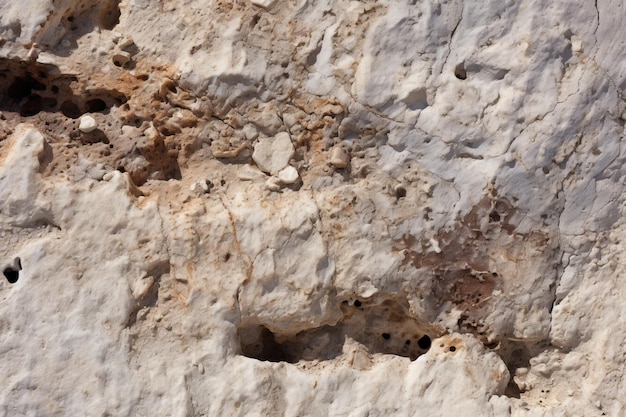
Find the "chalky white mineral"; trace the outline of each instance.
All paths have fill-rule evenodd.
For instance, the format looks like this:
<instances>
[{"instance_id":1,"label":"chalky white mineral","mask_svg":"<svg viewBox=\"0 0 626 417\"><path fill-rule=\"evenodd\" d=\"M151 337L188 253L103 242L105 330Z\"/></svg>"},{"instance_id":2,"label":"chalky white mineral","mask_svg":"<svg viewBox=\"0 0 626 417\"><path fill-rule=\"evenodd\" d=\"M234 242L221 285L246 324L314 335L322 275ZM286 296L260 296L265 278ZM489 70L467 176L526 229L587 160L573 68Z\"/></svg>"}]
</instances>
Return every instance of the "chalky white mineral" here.
<instances>
[{"instance_id":1,"label":"chalky white mineral","mask_svg":"<svg viewBox=\"0 0 626 417\"><path fill-rule=\"evenodd\" d=\"M267 173L276 174L287 166L288 162L294 156L294 148L288 133L282 132L271 138L261 138L255 146L252 158L259 168Z\"/></svg>"},{"instance_id":2,"label":"chalky white mineral","mask_svg":"<svg viewBox=\"0 0 626 417\"><path fill-rule=\"evenodd\" d=\"M92 132L97 129L97 122L92 116L86 115L80 118L79 130L84 133L88 133Z\"/></svg>"}]
</instances>

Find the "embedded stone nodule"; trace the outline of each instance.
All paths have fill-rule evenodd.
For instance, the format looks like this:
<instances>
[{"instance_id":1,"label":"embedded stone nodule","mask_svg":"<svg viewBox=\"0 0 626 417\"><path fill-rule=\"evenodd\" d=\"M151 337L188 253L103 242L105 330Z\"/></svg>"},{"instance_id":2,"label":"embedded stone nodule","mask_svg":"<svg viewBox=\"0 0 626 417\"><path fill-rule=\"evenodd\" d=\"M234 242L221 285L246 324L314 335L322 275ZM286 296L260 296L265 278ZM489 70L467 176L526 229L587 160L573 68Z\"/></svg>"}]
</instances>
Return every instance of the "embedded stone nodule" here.
<instances>
[{"instance_id":1,"label":"embedded stone nodule","mask_svg":"<svg viewBox=\"0 0 626 417\"><path fill-rule=\"evenodd\" d=\"M294 155L295 151L289 135L282 131L272 138L261 138L254 147L252 158L259 168L263 171L272 175L276 174L288 166L289 161Z\"/></svg>"}]
</instances>

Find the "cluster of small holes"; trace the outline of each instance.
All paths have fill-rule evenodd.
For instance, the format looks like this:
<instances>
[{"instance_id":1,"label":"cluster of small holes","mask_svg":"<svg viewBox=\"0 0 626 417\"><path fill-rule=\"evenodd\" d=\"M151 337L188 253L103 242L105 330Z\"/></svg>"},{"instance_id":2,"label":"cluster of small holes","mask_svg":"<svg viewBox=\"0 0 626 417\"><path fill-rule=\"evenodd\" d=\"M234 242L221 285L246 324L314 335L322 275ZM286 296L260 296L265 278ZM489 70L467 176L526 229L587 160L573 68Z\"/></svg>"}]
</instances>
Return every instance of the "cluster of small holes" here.
<instances>
[{"instance_id":1,"label":"cluster of small holes","mask_svg":"<svg viewBox=\"0 0 626 417\"><path fill-rule=\"evenodd\" d=\"M328 360L342 355L342 344L349 338L363 345L369 354L388 354L406 357L414 360L431 349L431 336L424 333L417 321L406 314L406 306L395 300L388 300L374 304L358 299L341 301L344 317L334 326L327 326L293 334L283 334L277 337L265 326L246 326L239 329L239 341L242 354L248 357L268 361L298 362L302 360ZM318 340L325 340L320 351L314 347L320 345ZM334 343L328 344L329 339ZM226 262L230 257L226 255Z\"/></svg>"},{"instance_id":2,"label":"cluster of small holes","mask_svg":"<svg viewBox=\"0 0 626 417\"><path fill-rule=\"evenodd\" d=\"M14 111L19 113L21 117L31 117L43 112L60 112L68 118L76 119L86 112L106 112L111 106L123 104L127 99L121 92L104 89L100 89L92 91L83 91L76 95L71 86L75 78L71 76L57 75L59 69L51 65L36 64L24 62L19 62L0 58L0 110Z\"/></svg>"}]
</instances>

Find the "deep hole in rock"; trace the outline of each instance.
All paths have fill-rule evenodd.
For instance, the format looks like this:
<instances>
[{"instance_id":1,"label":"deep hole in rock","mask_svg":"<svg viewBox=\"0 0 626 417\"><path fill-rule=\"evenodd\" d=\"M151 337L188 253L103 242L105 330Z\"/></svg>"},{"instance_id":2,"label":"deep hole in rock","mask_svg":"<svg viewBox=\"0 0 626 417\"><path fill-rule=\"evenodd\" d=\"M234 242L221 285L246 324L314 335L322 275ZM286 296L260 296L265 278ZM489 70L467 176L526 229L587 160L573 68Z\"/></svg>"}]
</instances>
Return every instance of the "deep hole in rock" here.
<instances>
[{"instance_id":1,"label":"deep hole in rock","mask_svg":"<svg viewBox=\"0 0 626 417\"><path fill-rule=\"evenodd\" d=\"M521 389L513 377L520 376L517 370L524 370L520 375L525 375L527 370L532 366L530 364L531 358L536 357L547 350L552 349L548 341L542 341L528 342L512 339L505 339L501 340L494 350L500 356L507 367L511 377L505 391L506 396L514 398L519 398L524 391L523 384Z\"/></svg>"},{"instance_id":2,"label":"deep hole in rock","mask_svg":"<svg viewBox=\"0 0 626 417\"><path fill-rule=\"evenodd\" d=\"M21 260L19 257L14 259L13 265L7 267L2 271L5 277L9 283L13 284L17 282L19 278L19 272L22 268Z\"/></svg>"},{"instance_id":3,"label":"deep hole in rock","mask_svg":"<svg viewBox=\"0 0 626 417\"><path fill-rule=\"evenodd\" d=\"M431 340L429 336L427 335L423 335L418 341L418 343L419 347L425 350L428 350L431 346Z\"/></svg>"},{"instance_id":4,"label":"deep hole in rock","mask_svg":"<svg viewBox=\"0 0 626 417\"><path fill-rule=\"evenodd\" d=\"M76 119L81 116L82 113L76 103L72 102L74 101L67 100L62 103L60 109L63 115L70 118L75 119Z\"/></svg>"},{"instance_id":5,"label":"deep hole in rock","mask_svg":"<svg viewBox=\"0 0 626 417\"><path fill-rule=\"evenodd\" d=\"M106 104L102 99L97 98L95 99L87 100L86 105L88 113L89 112L99 112L107 109L108 108Z\"/></svg>"},{"instance_id":6,"label":"deep hole in rock","mask_svg":"<svg viewBox=\"0 0 626 417\"><path fill-rule=\"evenodd\" d=\"M7 94L9 98L15 99L19 99L24 98L29 96L33 90L40 91L45 90L45 86L41 83L32 78L33 77L27 74L24 76L17 76L9 86L7 90Z\"/></svg>"},{"instance_id":7,"label":"deep hole in rock","mask_svg":"<svg viewBox=\"0 0 626 417\"><path fill-rule=\"evenodd\" d=\"M253 326L239 330L240 345L243 355L263 361L278 362L293 362L291 355L286 351L287 346L284 346L277 342L273 333L266 327L262 326Z\"/></svg>"},{"instance_id":8,"label":"deep hole in rock","mask_svg":"<svg viewBox=\"0 0 626 417\"><path fill-rule=\"evenodd\" d=\"M490 223L496 223L500 221L501 220L501 216L500 215L497 211L493 210L489 215L489 219Z\"/></svg>"},{"instance_id":9,"label":"deep hole in rock","mask_svg":"<svg viewBox=\"0 0 626 417\"><path fill-rule=\"evenodd\" d=\"M36 94L31 94L22 106L20 110L20 116L32 116L38 114L43 108L43 102L42 97Z\"/></svg>"},{"instance_id":10,"label":"deep hole in rock","mask_svg":"<svg viewBox=\"0 0 626 417\"><path fill-rule=\"evenodd\" d=\"M331 360L343 354L344 343L350 339L364 346L370 354L382 353L407 357L413 360L429 350L431 341L429 334L436 333L428 324L420 323L408 314L408 304L392 300L386 300L379 304L368 303L356 309L349 303L341 302L340 307L344 314L343 318L334 326L324 326L295 333L281 333L271 330L269 324L249 323L241 324L238 329L238 336L241 353L248 357L266 361L281 361L293 363L303 360Z\"/></svg>"},{"instance_id":11,"label":"deep hole in rock","mask_svg":"<svg viewBox=\"0 0 626 417\"><path fill-rule=\"evenodd\" d=\"M9 268L5 268L3 272L5 276L9 283L13 284L13 283L17 282L17 281L19 277L19 271L14 269L15 268L7 267Z\"/></svg>"},{"instance_id":12,"label":"deep hole in rock","mask_svg":"<svg viewBox=\"0 0 626 417\"><path fill-rule=\"evenodd\" d=\"M464 80L467 79L467 74L464 63L459 63L455 68L454 73L456 78L460 80Z\"/></svg>"},{"instance_id":13,"label":"deep hole in rock","mask_svg":"<svg viewBox=\"0 0 626 417\"><path fill-rule=\"evenodd\" d=\"M103 2L102 8L99 13L98 19L98 23L100 27L107 30L111 30L118 25L121 14L119 6L120 0L111 0L107 2Z\"/></svg>"}]
</instances>

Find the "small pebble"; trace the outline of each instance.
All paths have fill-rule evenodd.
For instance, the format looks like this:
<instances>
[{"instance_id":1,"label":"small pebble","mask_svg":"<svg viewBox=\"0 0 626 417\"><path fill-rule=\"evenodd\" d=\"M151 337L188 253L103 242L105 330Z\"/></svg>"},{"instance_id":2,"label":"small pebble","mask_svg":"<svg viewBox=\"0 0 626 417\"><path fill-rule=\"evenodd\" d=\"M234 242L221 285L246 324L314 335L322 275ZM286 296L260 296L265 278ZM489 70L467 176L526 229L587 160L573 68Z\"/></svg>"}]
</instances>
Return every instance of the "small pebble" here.
<instances>
[{"instance_id":1,"label":"small pebble","mask_svg":"<svg viewBox=\"0 0 626 417\"><path fill-rule=\"evenodd\" d=\"M260 139L254 147L252 158L256 164L262 171L275 175L287 166L290 159L295 155L295 150L289 135L284 132L280 132L274 137Z\"/></svg>"},{"instance_id":2,"label":"small pebble","mask_svg":"<svg viewBox=\"0 0 626 417\"><path fill-rule=\"evenodd\" d=\"M346 168L349 163L349 158L345 151L339 146L335 146L331 151L330 164L337 168Z\"/></svg>"},{"instance_id":3,"label":"small pebble","mask_svg":"<svg viewBox=\"0 0 626 417\"><path fill-rule=\"evenodd\" d=\"M583 48L582 39L576 36L572 36L571 42L572 52L576 53L583 52Z\"/></svg>"},{"instance_id":4,"label":"small pebble","mask_svg":"<svg viewBox=\"0 0 626 417\"><path fill-rule=\"evenodd\" d=\"M209 186L210 182L207 182L207 180L201 180L197 183L204 192L209 192L211 187Z\"/></svg>"},{"instance_id":5,"label":"small pebble","mask_svg":"<svg viewBox=\"0 0 626 417\"><path fill-rule=\"evenodd\" d=\"M115 65L119 67L123 66L130 61L131 55L130 57L130 53L123 51L122 52L118 52L116 53L112 56L112 60Z\"/></svg>"},{"instance_id":6,"label":"small pebble","mask_svg":"<svg viewBox=\"0 0 626 417\"><path fill-rule=\"evenodd\" d=\"M92 116L86 115L80 118L79 130L84 133L89 133L94 131L97 127L97 122Z\"/></svg>"},{"instance_id":7,"label":"small pebble","mask_svg":"<svg viewBox=\"0 0 626 417\"><path fill-rule=\"evenodd\" d=\"M284 184L293 184L298 181L299 177L298 171L292 166L287 166L287 167L281 170L278 174L278 179Z\"/></svg>"},{"instance_id":8,"label":"small pebble","mask_svg":"<svg viewBox=\"0 0 626 417\"><path fill-rule=\"evenodd\" d=\"M251 3L254 5L267 9L273 5L275 1L276 0L251 0Z\"/></svg>"}]
</instances>

